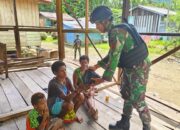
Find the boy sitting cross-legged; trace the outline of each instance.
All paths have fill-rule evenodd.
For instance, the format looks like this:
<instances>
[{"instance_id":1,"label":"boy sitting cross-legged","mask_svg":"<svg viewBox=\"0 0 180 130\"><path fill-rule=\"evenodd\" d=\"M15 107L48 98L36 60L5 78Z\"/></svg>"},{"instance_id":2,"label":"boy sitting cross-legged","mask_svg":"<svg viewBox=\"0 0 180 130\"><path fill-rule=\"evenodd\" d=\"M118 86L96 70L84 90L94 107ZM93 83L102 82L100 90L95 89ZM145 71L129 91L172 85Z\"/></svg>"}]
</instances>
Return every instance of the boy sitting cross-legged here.
<instances>
[{"instance_id":1,"label":"boy sitting cross-legged","mask_svg":"<svg viewBox=\"0 0 180 130\"><path fill-rule=\"evenodd\" d=\"M55 76L49 83L48 90L48 105L50 112L51 115L57 117L62 118L66 124L66 122L68 123L73 121L76 120L80 122L82 122L82 119L77 118L75 113L76 113L78 109L82 104L84 100L84 96L83 94L76 91L74 89L71 83L71 82L67 76L66 71L66 66L64 62L62 61L57 61L53 63L51 67L52 71Z\"/></svg>"}]
</instances>

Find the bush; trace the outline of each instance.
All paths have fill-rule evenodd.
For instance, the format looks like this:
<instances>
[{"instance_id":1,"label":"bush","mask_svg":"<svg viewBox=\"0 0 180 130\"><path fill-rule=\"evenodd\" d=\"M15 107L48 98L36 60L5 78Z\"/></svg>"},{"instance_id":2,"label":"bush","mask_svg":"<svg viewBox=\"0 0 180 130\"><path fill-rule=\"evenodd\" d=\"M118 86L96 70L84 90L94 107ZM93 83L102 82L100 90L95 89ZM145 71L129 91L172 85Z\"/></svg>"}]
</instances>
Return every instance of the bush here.
<instances>
[{"instance_id":1,"label":"bush","mask_svg":"<svg viewBox=\"0 0 180 130\"><path fill-rule=\"evenodd\" d=\"M53 39L57 39L58 35L57 32L52 32L51 35Z\"/></svg>"},{"instance_id":2,"label":"bush","mask_svg":"<svg viewBox=\"0 0 180 130\"><path fill-rule=\"evenodd\" d=\"M47 38L47 33L43 32L41 34L40 32L41 40L46 40Z\"/></svg>"}]
</instances>

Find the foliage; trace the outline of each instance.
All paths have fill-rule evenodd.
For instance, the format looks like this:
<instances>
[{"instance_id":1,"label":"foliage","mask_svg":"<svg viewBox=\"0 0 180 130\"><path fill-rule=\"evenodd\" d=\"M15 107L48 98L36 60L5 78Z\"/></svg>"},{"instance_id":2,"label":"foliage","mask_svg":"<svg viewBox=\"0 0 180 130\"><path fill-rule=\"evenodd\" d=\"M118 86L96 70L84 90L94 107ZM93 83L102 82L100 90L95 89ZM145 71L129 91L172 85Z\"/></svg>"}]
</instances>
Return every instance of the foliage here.
<instances>
[{"instance_id":1,"label":"foliage","mask_svg":"<svg viewBox=\"0 0 180 130\"><path fill-rule=\"evenodd\" d=\"M54 12L56 7L55 4L55 0L51 0L53 1L49 4L47 4L43 3L39 4L39 9L40 11L49 12Z\"/></svg>"},{"instance_id":2,"label":"foliage","mask_svg":"<svg viewBox=\"0 0 180 130\"><path fill-rule=\"evenodd\" d=\"M175 32L176 30L176 32L180 32L180 1L178 0L176 1L174 0L174 6L173 4L174 8L175 12L176 10L176 15L172 16L170 16L170 20L171 22L175 22L176 24Z\"/></svg>"},{"instance_id":3,"label":"foliage","mask_svg":"<svg viewBox=\"0 0 180 130\"><path fill-rule=\"evenodd\" d=\"M41 38L41 40L46 40L47 38L47 34L45 32L41 32L40 34Z\"/></svg>"}]
</instances>

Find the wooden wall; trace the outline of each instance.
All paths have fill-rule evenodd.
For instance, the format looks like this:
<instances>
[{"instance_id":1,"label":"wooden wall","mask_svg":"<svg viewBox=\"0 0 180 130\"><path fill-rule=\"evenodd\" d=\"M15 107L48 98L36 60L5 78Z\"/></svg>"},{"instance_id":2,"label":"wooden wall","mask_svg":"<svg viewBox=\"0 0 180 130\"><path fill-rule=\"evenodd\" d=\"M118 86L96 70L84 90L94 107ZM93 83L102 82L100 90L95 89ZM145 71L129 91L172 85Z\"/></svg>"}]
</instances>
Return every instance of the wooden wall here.
<instances>
[{"instance_id":1,"label":"wooden wall","mask_svg":"<svg viewBox=\"0 0 180 130\"><path fill-rule=\"evenodd\" d=\"M134 24L138 31L139 32L157 32L159 31L159 27L161 20L160 16L161 18L161 16L155 13L144 10L140 8L137 8L132 11L132 16L131 16L133 20Z\"/></svg>"},{"instance_id":2,"label":"wooden wall","mask_svg":"<svg viewBox=\"0 0 180 130\"><path fill-rule=\"evenodd\" d=\"M17 10L18 22L19 26L39 26L39 13L38 4L38 0L16 0L17 4ZM15 25L14 18L13 0L0 0L0 26L4 26L8 25L13 26ZM41 41L39 32L20 32L20 35L21 47L24 47L28 45L33 46L40 45ZM15 48L15 41L14 32L12 31L3 31L1 32L0 33L0 42L7 44L7 49L10 50L14 50Z\"/></svg>"},{"instance_id":3,"label":"wooden wall","mask_svg":"<svg viewBox=\"0 0 180 130\"><path fill-rule=\"evenodd\" d=\"M18 22L20 26L39 26L39 15L38 4L38 0L16 0L17 10ZM14 18L13 1L14 0L0 0L0 25L15 25Z\"/></svg>"},{"instance_id":4,"label":"wooden wall","mask_svg":"<svg viewBox=\"0 0 180 130\"><path fill-rule=\"evenodd\" d=\"M41 45L41 41L40 34L39 32L20 32L21 47L32 46L38 46L36 45L40 46ZM6 32L0 32L0 42L5 43L7 46L7 50L15 50L15 40L14 33L13 31L10 31Z\"/></svg>"}]
</instances>

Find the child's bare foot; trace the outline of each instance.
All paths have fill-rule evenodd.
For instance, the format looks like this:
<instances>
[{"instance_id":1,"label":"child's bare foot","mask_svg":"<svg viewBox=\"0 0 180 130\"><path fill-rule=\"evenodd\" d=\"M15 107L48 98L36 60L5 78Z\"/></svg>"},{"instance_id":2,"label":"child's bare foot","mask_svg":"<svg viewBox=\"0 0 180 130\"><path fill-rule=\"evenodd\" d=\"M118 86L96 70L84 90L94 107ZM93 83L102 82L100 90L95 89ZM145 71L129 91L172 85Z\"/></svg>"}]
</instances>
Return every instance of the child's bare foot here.
<instances>
[{"instance_id":1,"label":"child's bare foot","mask_svg":"<svg viewBox=\"0 0 180 130\"><path fill-rule=\"evenodd\" d=\"M99 119L98 118L98 110L96 108L96 110L93 108L92 107L89 111L90 116L95 120Z\"/></svg>"},{"instance_id":2,"label":"child's bare foot","mask_svg":"<svg viewBox=\"0 0 180 130\"><path fill-rule=\"evenodd\" d=\"M76 119L78 123L82 123L83 122L83 118L79 117L76 117Z\"/></svg>"},{"instance_id":3,"label":"child's bare foot","mask_svg":"<svg viewBox=\"0 0 180 130\"><path fill-rule=\"evenodd\" d=\"M65 128L60 128L57 130L65 130Z\"/></svg>"},{"instance_id":4,"label":"child's bare foot","mask_svg":"<svg viewBox=\"0 0 180 130\"><path fill-rule=\"evenodd\" d=\"M98 111L97 108L92 116L94 120L98 120Z\"/></svg>"}]
</instances>

